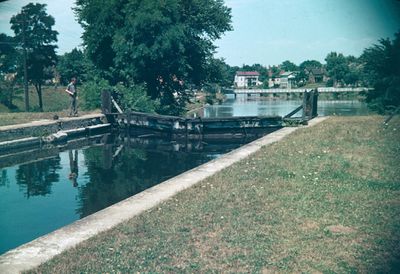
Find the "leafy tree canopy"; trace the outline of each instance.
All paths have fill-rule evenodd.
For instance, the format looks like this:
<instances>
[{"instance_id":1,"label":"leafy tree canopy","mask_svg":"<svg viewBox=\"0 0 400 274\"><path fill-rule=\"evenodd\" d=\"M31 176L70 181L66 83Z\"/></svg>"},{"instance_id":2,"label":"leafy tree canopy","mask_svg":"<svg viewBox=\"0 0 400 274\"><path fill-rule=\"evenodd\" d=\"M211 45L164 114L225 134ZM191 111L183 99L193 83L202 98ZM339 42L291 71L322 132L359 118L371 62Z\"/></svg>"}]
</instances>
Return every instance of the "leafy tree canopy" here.
<instances>
[{"instance_id":1,"label":"leafy tree canopy","mask_svg":"<svg viewBox=\"0 0 400 274\"><path fill-rule=\"evenodd\" d=\"M303 71L304 69L308 69L309 71L309 69L318 68L322 68L322 64L319 61L315 60L307 60L303 62L299 65L299 69Z\"/></svg>"},{"instance_id":2,"label":"leafy tree canopy","mask_svg":"<svg viewBox=\"0 0 400 274\"><path fill-rule=\"evenodd\" d=\"M299 70L298 69L298 67L293 63L288 60L284 61L281 65L281 69L285 71L291 71L291 72Z\"/></svg>"},{"instance_id":3,"label":"leafy tree canopy","mask_svg":"<svg viewBox=\"0 0 400 274\"><path fill-rule=\"evenodd\" d=\"M61 83L65 85L74 77L82 81L86 81L86 74L88 69L88 61L85 57L84 53L80 50L75 48L70 52L60 56L57 65L57 71L60 76Z\"/></svg>"},{"instance_id":4,"label":"leafy tree canopy","mask_svg":"<svg viewBox=\"0 0 400 274\"><path fill-rule=\"evenodd\" d=\"M45 4L36 4L30 3L23 7L20 13L12 17L10 21L11 27L15 34L15 39L20 45L26 49L27 53L27 60L28 78L35 86L39 99L39 109L43 111L42 94L41 87L45 80L52 77L51 69L48 68L56 64L57 57L55 52L57 39L58 32L52 29L55 23L55 21L53 17L47 14Z\"/></svg>"},{"instance_id":5,"label":"leafy tree canopy","mask_svg":"<svg viewBox=\"0 0 400 274\"><path fill-rule=\"evenodd\" d=\"M228 87L232 85L233 77L231 77L230 72L230 66L222 59L217 59L211 58L208 63L208 68L206 69L207 75L207 82L217 84L224 87Z\"/></svg>"},{"instance_id":6,"label":"leafy tree canopy","mask_svg":"<svg viewBox=\"0 0 400 274\"><path fill-rule=\"evenodd\" d=\"M383 39L379 40L379 44L377 44L364 50L362 56L360 57L364 65L364 70L368 83L374 87L373 91L367 93L367 101L370 107L381 113L389 112L392 111L400 106L400 31L395 34L395 39L391 41L390 39Z\"/></svg>"},{"instance_id":7,"label":"leafy tree canopy","mask_svg":"<svg viewBox=\"0 0 400 274\"><path fill-rule=\"evenodd\" d=\"M345 75L348 74L349 70L346 58L342 53L330 52L325 59L326 63L326 67L328 75L332 78L334 86L339 82L343 82L344 80Z\"/></svg>"},{"instance_id":8,"label":"leafy tree canopy","mask_svg":"<svg viewBox=\"0 0 400 274\"><path fill-rule=\"evenodd\" d=\"M183 104L185 85L190 84L200 85L207 79L207 61L211 58L214 51L213 41L219 38L225 32L231 30L231 10L224 5L223 0L114 0L110 1L94 0L77 0L77 15L85 31L83 37L89 57L102 72L102 77L106 78L113 84L122 81L133 81L137 83L145 83L149 94L154 99L159 98L162 105L168 105L180 108Z\"/></svg>"},{"instance_id":9,"label":"leafy tree canopy","mask_svg":"<svg viewBox=\"0 0 400 274\"><path fill-rule=\"evenodd\" d=\"M13 100L15 96L15 90L14 88L17 81L17 77L16 73L19 55L16 49L16 43L13 38L3 33L0 33L0 102L9 108L16 108L13 104Z\"/></svg>"},{"instance_id":10,"label":"leafy tree canopy","mask_svg":"<svg viewBox=\"0 0 400 274\"><path fill-rule=\"evenodd\" d=\"M11 37L3 33L0 33L0 73L8 73L15 72L17 67L17 56L18 56L16 48L16 43L13 37Z\"/></svg>"}]
</instances>

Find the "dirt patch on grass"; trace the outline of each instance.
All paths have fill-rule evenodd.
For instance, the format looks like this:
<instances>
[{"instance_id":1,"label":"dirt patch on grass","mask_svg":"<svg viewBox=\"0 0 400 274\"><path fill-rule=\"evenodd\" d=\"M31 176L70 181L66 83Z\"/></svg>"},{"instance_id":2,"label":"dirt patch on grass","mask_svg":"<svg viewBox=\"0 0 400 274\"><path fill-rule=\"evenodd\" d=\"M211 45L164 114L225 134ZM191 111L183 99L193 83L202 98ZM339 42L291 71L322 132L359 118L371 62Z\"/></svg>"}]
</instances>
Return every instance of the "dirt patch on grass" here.
<instances>
[{"instance_id":1,"label":"dirt patch on grass","mask_svg":"<svg viewBox=\"0 0 400 274\"><path fill-rule=\"evenodd\" d=\"M319 223L316 222L311 220L308 220L306 221L300 225L301 230L306 231L315 230L319 229L320 226Z\"/></svg>"},{"instance_id":2,"label":"dirt patch on grass","mask_svg":"<svg viewBox=\"0 0 400 274\"><path fill-rule=\"evenodd\" d=\"M356 232L356 230L350 227L345 226L341 225L333 225L326 227L325 230L333 234L350 234Z\"/></svg>"},{"instance_id":3,"label":"dirt patch on grass","mask_svg":"<svg viewBox=\"0 0 400 274\"><path fill-rule=\"evenodd\" d=\"M280 269L274 266L269 266L271 267L266 267L262 269L261 273L264 274L272 274L281 273L281 271L279 270Z\"/></svg>"}]
</instances>

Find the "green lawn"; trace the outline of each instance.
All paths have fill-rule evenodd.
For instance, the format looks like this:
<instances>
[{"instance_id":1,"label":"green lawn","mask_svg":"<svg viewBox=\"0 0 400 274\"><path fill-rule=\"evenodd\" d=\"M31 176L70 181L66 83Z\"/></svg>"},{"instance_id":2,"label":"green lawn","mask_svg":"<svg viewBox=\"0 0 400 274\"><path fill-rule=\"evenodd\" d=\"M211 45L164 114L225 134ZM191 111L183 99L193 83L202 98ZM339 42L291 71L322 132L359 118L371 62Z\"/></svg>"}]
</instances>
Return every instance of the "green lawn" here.
<instances>
[{"instance_id":1,"label":"green lawn","mask_svg":"<svg viewBox=\"0 0 400 274\"><path fill-rule=\"evenodd\" d=\"M395 117L387 127L381 125L385 117L377 116L362 117L334 117L312 128L301 129L278 143L265 147L249 158L230 167L153 209L107 232L103 233L56 257L32 272L37 273L114 273L154 272L172 273L181 272L202 272L291 273L295 272L314 273L362 273L395 272L400 266L400 117Z\"/></svg>"},{"instance_id":2,"label":"green lawn","mask_svg":"<svg viewBox=\"0 0 400 274\"><path fill-rule=\"evenodd\" d=\"M42 86L42 95L44 112L51 112L63 110L68 109L69 105L69 97L65 91L65 87L61 86L56 89L52 86ZM16 87L16 97L13 101L13 104L18 108L12 111L24 111L25 109L24 95L22 87ZM29 86L29 97L31 112L32 110L37 111L38 109L38 98L36 90L33 86ZM0 112L11 112L7 108L0 104Z\"/></svg>"},{"instance_id":3,"label":"green lawn","mask_svg":"<svg viewBox=\"0 0 400 274\"><path fill-rule=\"evenodd\" d=\"M64 93L65 87L59 87L56 89L51 86L47 86L43 87L43 112L38 112L38 99L36 91L33 86L30 86L29 94L30 96L30 104L31 112L24 112L25 104L23 98L23 93L21 89L17 94L17 98L14 99L13 104L17 106L17 109L11 111L6 107L0 103L0 126L24 123L36 120L47 119L52 119L56 115L60 117L68 117L70 100L66 92ZM80 114L93 113L86 111L79 111ZM78 111L79 109L79 98L78 100ZM98 110L93 112L99 112Z\"/></svg>"}]
</instances>

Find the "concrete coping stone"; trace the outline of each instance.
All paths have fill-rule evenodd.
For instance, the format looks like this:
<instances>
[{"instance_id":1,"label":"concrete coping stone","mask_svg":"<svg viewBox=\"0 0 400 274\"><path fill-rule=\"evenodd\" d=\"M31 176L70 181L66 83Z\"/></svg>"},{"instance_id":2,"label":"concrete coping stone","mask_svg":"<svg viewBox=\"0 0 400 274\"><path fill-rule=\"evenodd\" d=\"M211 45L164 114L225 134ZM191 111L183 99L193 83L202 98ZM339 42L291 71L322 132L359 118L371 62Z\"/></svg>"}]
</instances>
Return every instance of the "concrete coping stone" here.
<instances>
[{"instance_id":1,"label":"concrete coping stone","mask_svg":"<svg viewBox=\"0 0 400 274\"><path fill-rule=\"evenodd\" d=\"M71 248L97 234L110 229L113 227L138 215L166 200L183 190L192 186L211 176L225 168L251 155L267 145L277 142L298 129L313 126L327 119L329 117L318 117L309 121L308 126L294 127L289 127L283 128L228 153L216 159L181 174L142 192L86 217L14 249L0 256L0 273L17 273L34 268L47 261L64 251Z\"/></svg>"},{"instance_id":2,"label":"concrete coping stone","mask_svg":"<svg viewBox=\"0 0 400 274\"><path fill-rule=\"evenodd\" d=\"M68 135L68 137L78 136L79 135L83 135L87 133L90 133L97 130L104 129L111 127L111 124L107 123L105 124L101 124L84 127L80 128L65 130L60 131L58 132L62 132Z\"/></svg>"},{"instance_id":3,"label":"concrete coping stone","mask_svg":"<svg viewBox=\"0 0 400 274\"><path fill-rule=\"evenodd\" d=\"M22 129L31 127L44 126L55 124L59 123L58 122L58 120L54 120L42 119L43 120L38 120L27 123L10 125L0 127L0 131L7 131L11 130Z\"/></svg>"},{"instance_id":4,"label":"concrete coping stone","mask_svg":"<svg viewBox=\"0 0 400 274\"><path fill-rule=\"evenodd\" d=\"M10 149L18 147L32 146L40 144L41 140L41 138L37 137L26 137L28 138L16 139L17 140L4 141L0 142L0 151L6 149Z\"/></svg>"},{"instance_id":5,"label":"concrete coping stone","mask_svg":"<svg viewBox=\"0 0 400 274\"><path fill-rule=\"evenodd\" d=\"M82 120L99 118L103 118L105 116L102 114L86 114L88 115L84 115L76 117L69 117L61 118L57 120L52 120L46 119L38 120L27 123L11 125L4 126L0 126L0 131L5 131L19 129L33 127L50 125L59 123L60 122L64 122Z\"/></svg>"},{"instance_id":6,"label":"concrete coping stone","mask_svg":"<svg viewBox=\"0 0 400 274\"><path fill-rule=\"evenodd\" d=\"M112 125L109 123L104 123L106 124L101 124L89 126L87 128L91 129L95 129L102 128L110 127Z\"/></svg>"},{"instance_id":7,"label":"concrete coping stone","mask_svg":"<svg viewBox=\"0 0 400 274\"><path fill-rule=\"evenodd\" d=\"M65 134L69 135L85 132L86 130L86 128L75 128L77 129L62 130L62 132L67 133Z\"/></svg>"},{"instance_id":8,"label":"concrete coping stone","mask_svg":"<svg viewBox=\"0 0 400 274\"><path fill-rule=\"evenodd\" d=\"M0 142L0 147L2 146L6 146L8 145L21 143L34 141L39 140L41 139L38 137L26 137L28 138L24 138L13 140Z\"/></svg>"},{"instance_id":9,"label":"concrete coping stone","mask_svg":"<svg viewBox=\"0 0 400 274\"><path fill-rule=\"evenodd\" d=\"M109 127L112 125L108 123L104 124L101 124L95 125L79 128L71 129L67 130L63 130L59 132L63 132L69 135L71 134L75 134L84 132L89 129L90 130L100 129Z\"/></svg>"}]
</instances>

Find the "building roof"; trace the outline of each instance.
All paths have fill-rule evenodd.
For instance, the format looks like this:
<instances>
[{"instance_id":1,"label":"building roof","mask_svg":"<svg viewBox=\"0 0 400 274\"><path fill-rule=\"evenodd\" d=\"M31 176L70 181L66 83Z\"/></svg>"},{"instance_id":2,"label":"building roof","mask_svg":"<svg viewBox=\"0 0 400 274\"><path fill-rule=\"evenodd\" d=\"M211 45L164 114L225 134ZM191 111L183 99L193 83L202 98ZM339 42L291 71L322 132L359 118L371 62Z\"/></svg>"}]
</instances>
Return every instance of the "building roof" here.
<instances>
[{"instance_id":1,"label":"building roof","mask_svg":"<svg viewBox=\"0 0 400 274\"><path fill-rule=\"evenodd\" d=\"M284 72L280 74L280 78L286 78L286 77L290 78L294 78L296 73L297 72L293 72L287 71L289 72Z\"/></svg>"},{"instance_id":2,"label":"building roof","mask_svg":"<svg viewBox=\"0 0 400 274\"><path fill-rule=\"evenodd\" d=\"M280 73L280 76L284 76L283 77L291 75L293 72L289 72L291 71L287 72L284 72Z\"/></svg>"},{"instance_id":3,"label":"building roof","mask_svg":"<svg viewBox=\"0 0 400 274\"><path fill-rule=\"evenodd\" d=\"M310 74L311 73L314 75L324 75L324 70L321 68L314 68L310 70Z\"/></svg>"},{"instance_id":4,"label":"building roof","mask_svg":"<svg viewBox=\"0 0 400 274\"><path fill-rule=\"evenodd\" d=\"M237 71L236 74L238 76L260 76L260 73L256 71Z\"/></svg>"}]
</instances>

